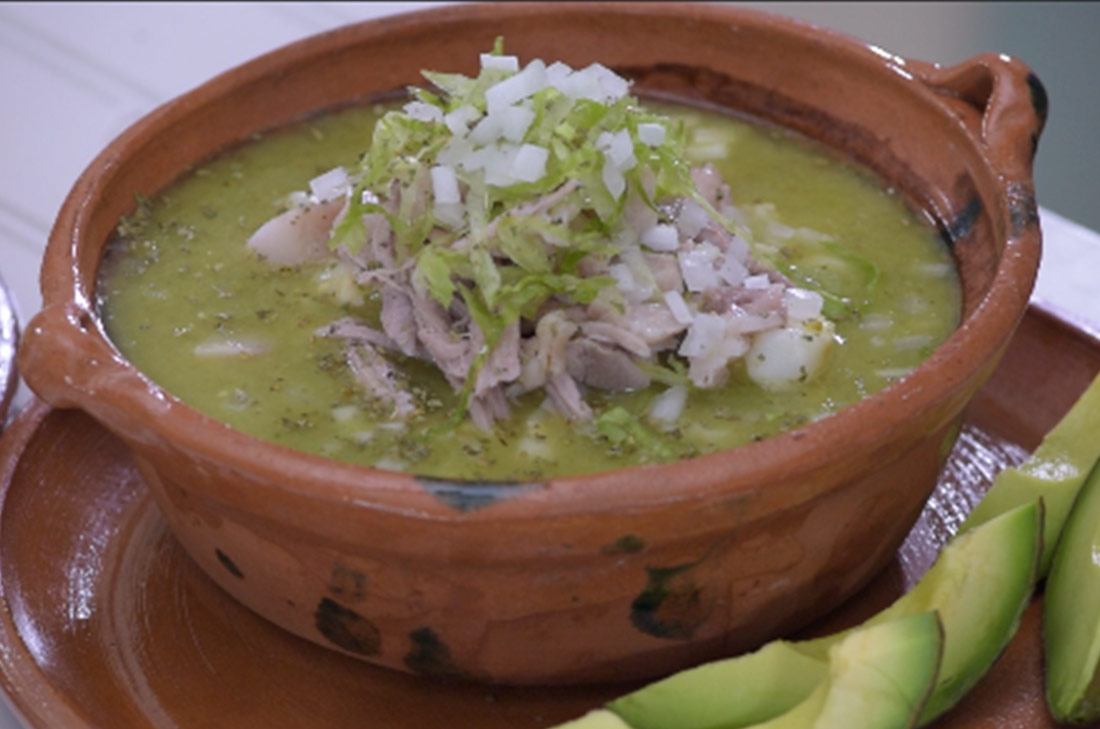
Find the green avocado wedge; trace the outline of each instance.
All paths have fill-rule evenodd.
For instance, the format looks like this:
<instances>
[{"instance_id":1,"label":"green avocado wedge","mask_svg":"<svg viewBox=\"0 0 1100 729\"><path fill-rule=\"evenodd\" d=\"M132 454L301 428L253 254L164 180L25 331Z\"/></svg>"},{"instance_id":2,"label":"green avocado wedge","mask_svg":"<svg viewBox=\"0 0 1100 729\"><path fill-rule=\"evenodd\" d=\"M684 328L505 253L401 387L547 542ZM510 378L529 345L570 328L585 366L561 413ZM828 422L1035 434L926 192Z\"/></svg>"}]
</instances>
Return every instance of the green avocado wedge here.
<instances>
[{"instance_id":1,"label":"green avocado wedge","mask_svg":"<svg viewBox=\"0 0 1100 729\"><path fill-rule=\"evenodd\" d=\"M554 729L634 729L616 714L604 708L595 709L576 719L557 725Z\"/></svg>"},{"instance_id":2,"label":"green avocado wedge","mask_svg":"<svg viewBox=\"0 0 1100 729\"><path fill-rule=\"evenodd\" d=\"M918 725L925 725L955 705L985 674L1013 636L1033 593L1042 545L1042 510L1040 502L1032 502L1000 516L955 538L944 547L934 564L915 586L889 607L863 623L857 630L901 617L933 610L938 612L945 633L943 659L936 685L920 716ZM848 633L844 632L793 645L812 656L821 658Z\"/></svg>"},{"instance_id":3,"label":"green avocado wedge","mask_svg":"<svg viewBox=\"0 0 1100 729\"><path fill-rule=\"evenodd\" d=\"M709 676L693 669L663 680L608 705L611 710L627 721L623 724L605 723L607 710L594 711L558 729L611 729L653 727L711 727L715 729L846 729L857 726L863 729L910 729L933 688L942 657L943 630L935 612L908 615L850 631L825 651L826 662L820 664L792 650L790 644L777 640L752 654L700 667L713 669ZM799 680L802 690L785 692L782 703L766 698L785 683L784 676L775 671L784 668L791 669L790 678ZM697 701L710 702L710 708L700 713L692 704ZM709 688L704 695L693 680L702 677ZM736 703L739 698L749 699L753 707L746 711ZM720 695L721 680L730 679L725 696ZM749 716L769 714L763 721L745 721ZM674 696L675 689L685 689L688 695ZM788 700L797 693L803 696L796 702ZM814 676L817 685L805 688ZM801 664L807 674L796 675ZM737 678L747 679L749 684L738 684ZM776 710L783 703L791 704L788 708ZM688 715L674 713L677 706ZM659 714L646 713L655 706ZM765 675L754 675L759 668Z\"/></svg>"},{"instance_id":4,"label":"green avocado wedge","mask_svg":"<svg viewBox=\"0 0 1100 729\"><path fill-rule=\"evenodd\" d=\"M1043 612L1043 628L1047 703L1053 717L1060 723L1084 724L1100 720L1100 463L1092 471L1067 521L1046 582ZM1093 437L1100 441L1100 431Z\"/></svg>"},{"instance_id":5,"label":"green avocado wedge","mask_svg":"<svg viewBox=\"0 0 1100 729\"><path fill-rule=\"evenodd\" d=\"M908 729L913 726L934 685L942 656L943 634L939 619L934 611L897 618L850 632L828 650L829 668L827 678L800 704L784 714L762 723L753 725L752 729L890 729Z\"/></svg>"},{"instance_id":6,"label":"green avocado wedge","mask_svg":"<svg viewBox=\"0 0 1100 729\"><path fill-rule=\"evenodd\" d=\"M943 654L944 634L941 622L933 611L880 622L850 633L829 650L829 676L822 688L825 692L824 704L810 723L794 725L818 729L846 729L857 726L873 729L908 729L913 726L935 685Z\"/></svg>"},{"instance_id":7,"label":"green avocado wedge","mask_svg":"<svg viewBox=\"0 0 1100 729\"><path fill-rule=\"evenodd\" d=\"M828 664L823 656L819 659L800 652L787 641L773 641L752 653L708 663L679 672L610 702L607 706L635 729L734 729L751 725L785 713L806 700L828 675Z\"/></svg>"},{"instance_id":8,"label":"green avocado wedge","mask_svg":"<svg viewBox=\"0 0 1100 729\"><path fill-rule=\"evenodd\" d=\"M1003 469L995 478L991 487L962 524L960 533L984 523L1017 506L1042 498L1045 507L1044 530L1044 548L1040 578L1049 572L1052 556L1067 517L1082 485L1100 456L1100 376L1097 376L1070 409L1046 435L1030 457L1017 467Z\"/></svg>"},{"instance_id":9,"label":"green avocado wedge","mask_svg":"<svg viewBox=\"0 0 1100 729\"><path fill-rule=\"evenodd\" d=\"M856 628L805 642L773 641L756 652L687 669L611 702L607 706L635 729L741 729L774 720L793 721L788 712L810 713L804 704L821 691L832 671L832 650L857 632L935 610L943 626L943 657L935 686L917 721L924 726L953 706L981 679L1011 639L1032 596L1041 552L1042 504L1035 501L1010 511L950 541L921 580L895 603Z\"/></svg>"}]
</instances>

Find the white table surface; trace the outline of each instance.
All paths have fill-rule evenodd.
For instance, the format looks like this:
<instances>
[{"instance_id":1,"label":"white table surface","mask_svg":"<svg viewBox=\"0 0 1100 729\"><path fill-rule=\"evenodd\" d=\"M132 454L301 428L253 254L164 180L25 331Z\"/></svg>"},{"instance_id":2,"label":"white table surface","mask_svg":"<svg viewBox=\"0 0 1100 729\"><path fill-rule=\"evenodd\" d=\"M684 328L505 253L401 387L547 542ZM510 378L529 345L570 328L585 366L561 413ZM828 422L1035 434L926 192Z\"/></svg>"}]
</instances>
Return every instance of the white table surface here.
<instances>
[{"instance_id":1,"label":"white table surface","mask_svg":"<svg viewBox=\"0 0 1100 729\"><path fill-rule=\"evenodd\" d=\"M71 184L99 150L126 127L158 105L230 67L280 45L346 23L440 3L375 3L355 4L320 2L308 5L277 3L176 4L172 3L12 3L0 4L0 123L0 275L14 294L18 317L24 324L40 306L36 273L50 225ZM1100 235L1042 207L1044 255L1033 299L1048 303L1092 332L1100 333ZM0 704L0 729L17 729L22 724ZM29 392L21 387L12 410L27 403Z\"/></svg>"}]
</instances>

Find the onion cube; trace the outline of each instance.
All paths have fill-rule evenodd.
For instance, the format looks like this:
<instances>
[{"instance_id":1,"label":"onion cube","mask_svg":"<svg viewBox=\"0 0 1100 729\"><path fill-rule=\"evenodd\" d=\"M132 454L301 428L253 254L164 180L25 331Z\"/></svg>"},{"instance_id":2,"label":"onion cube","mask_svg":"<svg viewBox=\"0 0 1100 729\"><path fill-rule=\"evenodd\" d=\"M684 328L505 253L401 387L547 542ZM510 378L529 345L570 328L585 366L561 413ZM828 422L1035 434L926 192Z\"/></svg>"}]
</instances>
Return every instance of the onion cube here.
<instances>
[{"instance_id":1,"label":"onion cube","mask_svg":"<svg viewBox=\"0 0 1100 729\"><path fill-rule=\"evenodd\" d=\"M469 128L469 124L480 116L480 112L472 106L468 105L464 105L443 116L443 122L452 133L454 135L461 135L467 133Z\"/></svg>"},{"instance_id":2,"label":"onion cube","mask_svg":"<svg viewBox=\"0 0 1100 729\"><path fill-rule=\"evenodd\" d=\"M319 201L328 201L339 197L345 194L349 186L347 171L342 167L338 166L310 180L309 184L312 195Z\"/></svg>"},{"instance_id":3,"label":"onion cube","mask_svg":"<svg viewBox=\"0 0 1100 729\"><path fill-rule=\"evenodd\" d=\"M461 202L461 198L456 175L452 167L440 165L432 167L430 170L434 199L438 205L452 204Z\"/></svg>"},{"instance_id":4,"label":"onion cube","mask_svg":"<svg viewBox=\"0 0 1100 729\"><path fill-rule=\"evenodd\" d=\"M664 143L666 136L666 129L662 124L656 123L643 123L638 125L637 131L639 141L648 146L655 147Z\"/></svg>"},{"instance_id":5,"label":"onion cube","mask_svg":"<svg viewBox=\"0 0 1100 729\"><path fill-rule=\"evenodd\" d=\"M521 142L531 124L535 118L535 114L533 110L524 106L511 106L503 110L499 115L501 119L500 126L500 132L504 139L517 143Z\"/></svg>"},{"instance_id":6,"label":"onion cube","mask_svg":"<svg viewBox=\"0 0 1100 729\"><path fill-rule=\"evenodd\" d=\"M441 109L433 104L421 101L411 101L403 107L404 111L411 117L416 120L424 122L442 123L443 119L443 113Z\"/></svg>"},{"instance_id":7,"label":"onion cube","mask_svg":"<svg viewBox=\"0 0 1100 729\"><path fill-rule=\"evenodd\" d=\"M492 114L505 108L534 94L546 86L546 66L540 59L534 59L523 70L491 87L485 92L485 96L488 112Z\"/></svg>"},{"instance_id":8,"label":"onion cube","mask_svg":"<svg viewBox=\"0 0 1100 729\"><path fill-rule=\"evenodd\" d=\"M747 267L733 255L727 253L724 258L723 264L718 268L718 276L726 283L731 286L736 287L742 285L748 277L749 273Z\"/></svg>"},{"instance_id":9,"label":"onion cube","mask_svg":"<svg viewBox=\"0 0 1100 729\"><path fill-rule=\"evenodd\" d=\"M640 241L643 245L652 250L662 252L670 252L679 249L679 235L675 226L668 224L661 224L659 223L645 231L641 236Z\"/></svg>"},{"instance_id":10,"label":"onion cube","mask_svg":"<svg viewBox=\"0 0 1100 729\"><path fill-rule=\"evenodd\" d=\"M784 293L784 300L788 317L795 320L807 320L819 317L822 311L823 303L823 298L819 293L796 287L790 287Z\"/></svg>"},{"instance_id":11,"label":"onion cube","mask_svg":"<svg viewBox=\"0 0 1100 729\"><path fill-rule=\"evenodd\" d=\"M482 69L496 69L516 73L519 69L518 57L511 55L495 55L488 53L482 53L480 56L480 65Z\"/></svg>"},{"instance_id":12,"label":"onion cube","mask_svg":"<svg viewBox=\"0 0 1100 729\"><path fill-rule=\"evenodd\" d=\"M548 157L548 150L540 146L529 144L524 144L519 147L511 164L510 173L516 180L526 182L534 182L542 178L545 173L545 168Z\"/></svg>"},{"instance_id":13,"label":"onion cube","mask_svg":"<svg viewBox=\"0 0 1100 729\"><path fill-rule=\"evenodd\" d=\"M625 178L620 168L612 164L610 160L606 160L602 170L602 180L608 191L615 200L620 199L626 187L626 183Z\"/></svg>"},{"instance_id":14,"label":"onion cube","mask_svg":"<svg viewBox=\"0 0 1100 729\"><path fill-rule=\"evenodd\" d=\"M694 316L692 312L680 292L675 290L668 290L663 295L666 303L671 313L678 323L682 324L689 325L693 322Z\"/></svg>"},{"instance_id":15,"label":"onion cube","mask_svg":"<svg viewBox=\"0 0 1100 729\"><path fill-rule=\"evenodd\" d=\"M681 251L677 254L683 279L688 290L694 292L699 292L718 285L719 281L718 275L713 266L712 259L708 251L697 248L689 251Z\"/></svg>"},{"instance_id":16,"label":"onion cube","mask_svg":"<svg viewBox=\"0 0 1100 729\"><path fill-rule=\"evenodd\" d=\"M769 284L769 279L767 274L757 274L746 278L743 283L744 288L752 290L761 290L767 288Z\"/></svg>"}]
</instances>

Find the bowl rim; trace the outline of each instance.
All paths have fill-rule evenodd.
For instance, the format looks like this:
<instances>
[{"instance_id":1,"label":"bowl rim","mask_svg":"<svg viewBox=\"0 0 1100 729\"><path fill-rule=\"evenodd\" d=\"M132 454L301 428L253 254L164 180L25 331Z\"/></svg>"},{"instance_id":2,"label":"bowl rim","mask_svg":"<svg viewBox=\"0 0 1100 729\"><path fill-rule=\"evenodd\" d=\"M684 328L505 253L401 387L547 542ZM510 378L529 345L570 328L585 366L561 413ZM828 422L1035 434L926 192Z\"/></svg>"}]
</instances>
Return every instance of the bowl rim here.
<instances>
[{"instance_id":1,"label":"bowl rim","mask_svg":"<svg viewBox=\"0 0 1100 729\"><path fill-rule=\"evenodd\" d=\"M144 381L147 393L141 421L161 439L172 442L176 448L233 470L254 474L291 502L328 500L439 520L483 521L501 517L562 515L618 510L627 502L633 508L714 497L713 472L723 474L722 492L735 492L758 484L787 482L806 472L805 467L791 467L790 461L825 463L840 469L854 469L834 447L841 433L850 449L873 449L882 432L927 414L930 402L953 397L975 374L948 366L968 352L979 352L987 376L1024 313L1038 267L1040 235L1037 223L1007 234L997 271L987 293L945 341L905 377L827 417L759 441L691 459L522 482L453 482L500 486L521 484L536 485L534 498L508 499L509 508L460 512L424 496L422 483L440 480L342 462L272 443L239 431L195 410L156 385L124 358L104 332L93 303L94 275L86 277L76 256L82 232L126 146L143 137L156 136L158 126L233 89L312 54L328 53L341 46L457 20L485 18L491 13L530 18L549 12L583 17L591 12L640 14L697 21L749 24L818 44L826 36L834 53L897 70L898 83L922 84L905 67L921 63L886 53L869 43L801 21L749 8L677 3L500 3L439 6L360 22L310 36L260 55L159 106L115 138L87 167L64 202L49 242L41 273L45 307L74 306L91 315L96 335L104 340L116 365ZM1008 209L989 207L990 218L1011 232ZM917 90L937 104L936 93L926 86ZM230 494L211 494L214 499L227 500Z\"/></svg>"}]
</instances>

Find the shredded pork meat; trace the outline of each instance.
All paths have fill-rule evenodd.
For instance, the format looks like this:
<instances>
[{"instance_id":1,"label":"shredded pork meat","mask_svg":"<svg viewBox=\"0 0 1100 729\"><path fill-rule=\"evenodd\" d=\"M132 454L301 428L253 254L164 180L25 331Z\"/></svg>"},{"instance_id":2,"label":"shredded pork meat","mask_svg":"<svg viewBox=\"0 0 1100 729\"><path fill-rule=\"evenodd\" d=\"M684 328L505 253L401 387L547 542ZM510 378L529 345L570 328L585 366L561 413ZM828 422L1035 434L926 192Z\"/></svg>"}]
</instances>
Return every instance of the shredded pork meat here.
<instances>
[{"instance_id":1,"label":"shredded pork meat","mask_svg":"<svg viewBox=\"0 0 1100 729\"><path fill-rule=\"evenodd\" d=\"M457 295L447 308L415 285L410 266L396 266L394 233L385 216L374 212L363 217L367 241L356 254L337 251L345 265L353 266L358 282L380 288L379 328L347 317L317 331L317 335L342 339L350 369L368 397L385 404L396 418L406 418L416 411L415 399L387 359L387 354L417 358L434 364L456 391L462 391L480 361L466 407L472 420L484 429L510 414L510 399L538 389L546 393L546 405L571 420L584 421L594 416L584 397L586 388L626 392L649 386L652 380L645 367L659 364L662 353L674 353L688 362L687 376L696 388L716 387L727 381L730 363L746 355L753 335L790 324L784 295L794 284L752 258L748 245L712 219L698 217L703 208L688 198L661 201L659 209L674 216L667 230L657 230L659 216L635 194L626 202L626 218L637 240L616 256L587 256L577 268L585 276L611 276L616 281L614 295L600 296L585 307L552 299L541 307L536 319L510 322L485 352L486 338ZM577 185L571 182L508 213L549 222L559 221L571 214L560 207ZM700 195L723 215L734 215L727 186L710 164L691 170ZM318 235L313 224L302 227L303 242L313 256ZM504 215L489 221L484 231L492 246ZM323 208L327 222L340 222L333 203ZM277 219L288 236L296 233L286 214ZM465 236L450 244L457 251L472 245ZM384 206L395 211L401 202L397 193ZM672 242L676 245L644 246L646 239ZM261 228L265 241L271 238L274 225ZM673 304L690 299L694 304L679 310ZM281 251L294 246L282 240L275 248ZM412 207L423 214L426 204L414 202ZM556 244L548 233L547 246Z\"/></svg>"}]
</instances>

